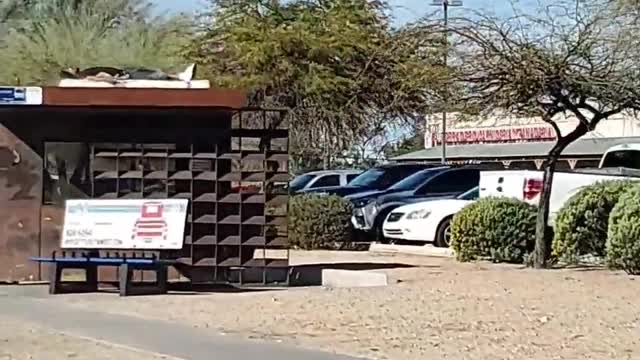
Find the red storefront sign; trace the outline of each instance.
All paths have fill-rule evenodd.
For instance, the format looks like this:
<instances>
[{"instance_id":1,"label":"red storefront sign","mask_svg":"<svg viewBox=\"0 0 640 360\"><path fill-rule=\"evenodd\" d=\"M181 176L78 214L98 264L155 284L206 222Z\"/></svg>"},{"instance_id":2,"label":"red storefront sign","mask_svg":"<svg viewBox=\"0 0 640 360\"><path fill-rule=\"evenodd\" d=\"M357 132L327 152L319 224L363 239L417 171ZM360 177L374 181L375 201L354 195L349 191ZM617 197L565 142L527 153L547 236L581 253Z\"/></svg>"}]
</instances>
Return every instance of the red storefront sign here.
<instances>
[{"instance_id":1,"label":"red storefront sign","mask_svg":"<svg viewBox=\"0 0 640 360\"><path fill-rule=\"evenodd\" d=\"M544 126L533 126L531 127L488 128L456 129L448 130L446 136L447 144L489 143L502 143L515 142L538 141L552 140L556 138L555 132L552 127ZM435 143L440 143L440 135L436 132L432 132L432 138Z\"/></svg>"}]
</instances>

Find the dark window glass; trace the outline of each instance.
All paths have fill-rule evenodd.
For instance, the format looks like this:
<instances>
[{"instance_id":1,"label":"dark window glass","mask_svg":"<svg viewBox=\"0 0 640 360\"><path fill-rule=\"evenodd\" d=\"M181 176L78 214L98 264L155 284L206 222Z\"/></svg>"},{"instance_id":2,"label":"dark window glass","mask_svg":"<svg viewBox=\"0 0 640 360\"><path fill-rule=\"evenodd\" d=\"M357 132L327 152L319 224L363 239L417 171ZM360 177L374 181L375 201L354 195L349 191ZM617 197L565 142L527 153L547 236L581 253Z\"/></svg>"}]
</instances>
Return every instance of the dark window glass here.
<instances>
[{"instance_id":1,"label":"dark window glass","mask_svg":"<svg viewBox=\"0 0 640 360\"><path fill-rule=\"evenodd\" d=\"M351 183L351 181L358 177L359 174L348 174L346 178L348 183Z\"/></svg>"},{"instance_id":2,"label":"dark window glass","mask_svg":"<svg viewBox=\"0 0 640 360\"><path fill-rule=\"evenodd\" d=\"M458 199L463 200L474 200L478 199L479 195L479 187L476 187L458 196Z\"/></svg>"},{"instance_id":3,"label":"dark window glass","mask_svg":"<svg viewBox=\"0 0 640 360\"><path fill-rule=\"evenodd\" d=\"M615 151L607 153L602 165L603 168L614 167L623 167L636 169L640 169L640 151L630 150L622 150L620 151Z\"/></svg>"},{"instance_id":4,"label":"dark window glass","mask_svg":"<svg viewBox=\"0 0 640 360\"><path fill-rule=\"evenodd\" d=\"M436 194L441 193L447 193L464 192L478 185L480 176L480 171L475 169L464 169L460 170L456 170L448 171L435 177L416 192L422 194L432 193Z\"/></svg>"}]
</instances>

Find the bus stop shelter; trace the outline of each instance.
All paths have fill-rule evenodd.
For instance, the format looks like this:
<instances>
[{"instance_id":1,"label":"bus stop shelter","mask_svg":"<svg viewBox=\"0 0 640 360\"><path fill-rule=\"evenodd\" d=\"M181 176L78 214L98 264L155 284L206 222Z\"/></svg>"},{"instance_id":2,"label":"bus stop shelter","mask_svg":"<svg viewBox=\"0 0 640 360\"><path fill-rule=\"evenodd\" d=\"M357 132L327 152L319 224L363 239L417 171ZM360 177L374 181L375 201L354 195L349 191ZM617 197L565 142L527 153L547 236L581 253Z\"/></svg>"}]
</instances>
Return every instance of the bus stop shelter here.
<instances>
[{"instance_id":1,"label":"bus stop shelter","mask_svg":"<svg viewBox=\"0 0 640 360\"><path fill-rule=\"evenodd\" d=\"M171 278L183 277L198 283L281 283L287 281L289 261L286 221L288 197L285 184L288 180L288 135L286 111L247 107L245 94L241 91L214 89L46 88L30 89L42 98L38 104L0 104L0 268L0 282L36 281L48 278L46 266L29 261L29 257L46 255L59 248L66 199L148 199L179 198L190 200L182 249L163 252L157 256L178 261ZM106 269L100 273L101 280L115 280L116 275Z\"/></svg>"}]
</instances>

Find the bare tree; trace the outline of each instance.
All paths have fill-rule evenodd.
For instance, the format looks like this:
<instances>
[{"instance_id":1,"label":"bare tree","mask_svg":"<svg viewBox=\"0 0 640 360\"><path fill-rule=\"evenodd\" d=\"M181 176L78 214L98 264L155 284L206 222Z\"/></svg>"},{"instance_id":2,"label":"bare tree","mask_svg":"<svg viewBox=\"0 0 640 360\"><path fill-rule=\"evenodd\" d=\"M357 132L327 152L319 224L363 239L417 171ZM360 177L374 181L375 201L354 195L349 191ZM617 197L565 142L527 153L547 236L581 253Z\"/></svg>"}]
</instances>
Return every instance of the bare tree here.
<instances>
[{"instance_id":1,"label":"bare tree","mask_svg":"<svg viewBox=\"0 0 640 360\"><path fill-rule=\"evenodd\" d=\"M554 129L557 137L544 165L543 187L537 215L534 266L539 269L547 265L550 241L547 226L552 182L557 160L567 146L596 127L600 122L618 113L637 107L639 82L638 65L638 44L633 35L635 29L630 18L611 8L611 2L605 0L587 2L583 0L577 9L574 1L545 7L535 15L517 15L505 20L478 13L468 19L454 19L449 28L457 42L454 56L458 67L457 77L463 88L462 106L482 112L504 111L508 113L539 117ZM572 116L579 120L573 129L562 133L557 123L558 116Z\"/></svg>"}]
</instances>

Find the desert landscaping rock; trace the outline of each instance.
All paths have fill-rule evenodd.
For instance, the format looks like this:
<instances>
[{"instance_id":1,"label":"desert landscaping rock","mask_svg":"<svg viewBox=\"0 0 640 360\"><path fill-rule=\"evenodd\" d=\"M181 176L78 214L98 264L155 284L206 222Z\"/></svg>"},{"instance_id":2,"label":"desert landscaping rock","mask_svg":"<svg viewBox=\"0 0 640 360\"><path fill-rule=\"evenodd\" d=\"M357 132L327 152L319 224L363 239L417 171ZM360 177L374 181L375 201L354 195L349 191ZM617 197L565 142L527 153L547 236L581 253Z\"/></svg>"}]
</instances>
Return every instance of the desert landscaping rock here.
<instances>
[{"instance_id":1,"label":"desert landscaping rock","mask_svg":"<svg viewBox=\"0 0 640 360\"><path fill-rule=\"evenodd\" d=\"M387 275L384 273L369 271L345 270L325 269L322 272L322 285L326 287L337 288L362 287L388 286Z\"/></svg>"}]
</instances>

